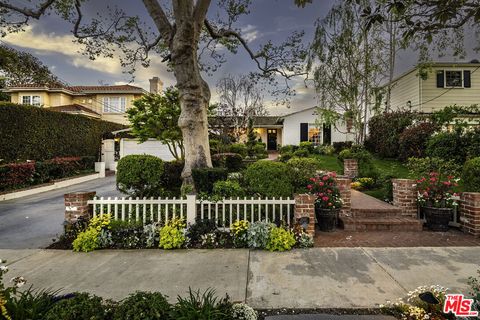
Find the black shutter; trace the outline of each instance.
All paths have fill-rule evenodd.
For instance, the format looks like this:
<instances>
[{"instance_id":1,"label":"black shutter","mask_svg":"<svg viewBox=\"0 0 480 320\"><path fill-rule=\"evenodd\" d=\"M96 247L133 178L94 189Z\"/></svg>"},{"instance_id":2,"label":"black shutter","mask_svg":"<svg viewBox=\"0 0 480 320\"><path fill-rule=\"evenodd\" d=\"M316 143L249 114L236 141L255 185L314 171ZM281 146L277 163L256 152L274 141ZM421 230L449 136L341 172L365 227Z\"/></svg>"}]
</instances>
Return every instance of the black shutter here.
<instances>
[{"instance_id":1,"label":"black shutter","mask_svg":"<svg viewBox=\"0 0 480 320\"><path fill-rule=\"evenodd\" d=\"M438 72L437 70L437 88L444 88L444 72L443 70L439 70Z\"/></svg>"},{"instance_id":2,"label":"black shutter","mask_svg":"<svg viewBox=\"0 0 480 320\"><path fill-rule=\"evenodd\" d=\"M308 141L308 123L300 123L300 142L307 141Z\"/></svg>"},{"instance_id":3,"label":"black shutter","mask_svg":"<svg viewBox=\"0 0 480 320\"><path fill-rule=\"evenodd\" d=\"M470 88L471 86L471 72L468 70L464 70L463 73L464 83L464 87L466 88Z\"/></svg>"}]
</instances>

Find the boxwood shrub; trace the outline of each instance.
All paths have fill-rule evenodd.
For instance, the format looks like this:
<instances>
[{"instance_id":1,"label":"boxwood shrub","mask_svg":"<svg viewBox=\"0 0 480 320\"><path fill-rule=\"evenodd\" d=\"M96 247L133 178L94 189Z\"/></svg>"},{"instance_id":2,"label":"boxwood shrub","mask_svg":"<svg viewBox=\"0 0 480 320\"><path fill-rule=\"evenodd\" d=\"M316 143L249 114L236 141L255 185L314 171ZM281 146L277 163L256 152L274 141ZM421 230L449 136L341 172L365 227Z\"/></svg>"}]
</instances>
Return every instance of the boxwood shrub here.
<instances>
[{"instance_id":1,"label":"boxwood shrub","mask_svg":"<svg viewBox=\"0 0 480 320\"><path fill-rule=\"evenodd\" d=\"M117 166L116 182L118 190L133 197L158 197L162 195L162 181L164 170L164 163L160 158L150 155L129 155L120 159Z\"/></svg>"},{"instance_id":2,"label":"boxwood shrub","mask_svg":"<svg viewBox=\"0 0 480 320\"><path fill-rule=\"evenodd\" d=\"M432 135L438 130L438 126L435 124L427 122L421 122L404 130L399 137L399 159L404 161L411 157L415 157L420 158L425 156L426 149L427 147L427 143Z\"/></svg>"},{"instance_id":3,"label":"boxwood shrub","mask_svg":"<svg viewBox=\"0 0 480 320\"><path fill-rule=\"evenodd\" d=\"M106 133L125 128L124 125L88 118L83 116L51 111L42 108L5 103L0 103L0 157L6 162L22 160L40 160L51 159L55 157L84 156L93 156L97 159L101 146L102 136Z\"/></svg>"},{"instance_id":4,"label":"boxwood shrub","mask_svg":"<svg viewBox=\"0 0 480 320\"><path fill-rule=\"evenodd\" d=\"M237 153L221 153L217 154L212 155L212 163L214 167L222 167L226 168L229 172L236 172L240 170L243 166L243 159L241 155Z\"/></svg>"},{"instance_id":5,"label":"boxwood shrub","mask_svg":"<svg viewBox=\"0 0 480 320\"><path fill-rule=\"evenodd\" d=\"M466 145L466 141L460 129L452 132L442 132L431 137L427 144L426 155L430 157L435 157L450 160L454 160L460 163L464 163L467 155Z\"/></svg>"},{"instance_id":6,"label":"boxwood shrub","mask_svg":"<svg viewBox=\"0 0 480 320\"><path fill-rule=\"evenodd\" d=\"M228 172L226 168L198 168L192 170L192 176L194 181L195 187L197 192L202 192L206 193L211 194L213 190L213 187L216 181L226 180L227 178Z\"/></svg>"},{"instance_id":7,"label":"boxwood shrub","mask_svg":"<svg viewBox=\"0 0 480 320\"><path fill-rule=\"evenodd\" d=\"M466 192L480 192L480 157L476 157L467 161L464 165L463 170L463 176L462 174L464 184L464 188Z\"/></svg>"},{"instance_id":8,"label":"boxwood shrub","mask_svg":"<svg viewBox=\"0 0 480 320\"><path fill-rule=\"evenodd\" d=\"M295 193L307 192L306 186L309 184L309 178L314 177L317 170L321 169L321 164L317 159L313 158L301 158L295 157L287 161L287 165L289 169L289 173L292 184L294 188Z\"/></svg>"},{"instance_id":9,"label":"boxwood shrub","mask_svg":"<svg viewBox=\"0 0 480 320\"><path fill-rule=\"evenodd\" d=\"M262 161L258 161L250 165L245 172L245 182L250 192L261 196L272 197L285 197L292 196L294 189L288 174L288 167L285 163L264 160Z\"/></svg>"}]
</instances>

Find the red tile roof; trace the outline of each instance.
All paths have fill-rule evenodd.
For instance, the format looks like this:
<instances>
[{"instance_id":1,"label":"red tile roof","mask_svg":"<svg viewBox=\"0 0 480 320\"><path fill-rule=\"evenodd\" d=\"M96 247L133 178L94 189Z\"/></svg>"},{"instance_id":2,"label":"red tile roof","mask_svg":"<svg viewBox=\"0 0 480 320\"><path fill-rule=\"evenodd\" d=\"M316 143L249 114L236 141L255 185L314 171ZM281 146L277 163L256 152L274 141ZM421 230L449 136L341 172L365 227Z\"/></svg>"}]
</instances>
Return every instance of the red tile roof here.
<instances>
[{"instance_id":1,"label":"red tile roof","mask_svg":"<svg viewBox=\"0 0 480 320\"><path fill-rule=\"evenodd\" d=\"M52 89L63 89L78 93L87 92L107 92L111 91L113 92L124 91L128 92L130 91L143 92L144 90L140 87L129 85L113 85L109 86L105 85L99 86L67 86L59 84L21 84L19 85L12 86L7 89L33 88L37 88L41 89L45 88Z\"/></svg>"},{"instance_id":2,"label":"red tile roof","mask_svg":"<svg viewBox=\"0 0 480 320\"><path fill-rule=\"evenodd\" d=\"M52 107L49 107L47 110L62 112L71 113L76 113L81 112L90 114L94 116L100 116L100 114L84 106L77 104L72 104L70 105L64 105Z\"/></svg>"}]
</instances>

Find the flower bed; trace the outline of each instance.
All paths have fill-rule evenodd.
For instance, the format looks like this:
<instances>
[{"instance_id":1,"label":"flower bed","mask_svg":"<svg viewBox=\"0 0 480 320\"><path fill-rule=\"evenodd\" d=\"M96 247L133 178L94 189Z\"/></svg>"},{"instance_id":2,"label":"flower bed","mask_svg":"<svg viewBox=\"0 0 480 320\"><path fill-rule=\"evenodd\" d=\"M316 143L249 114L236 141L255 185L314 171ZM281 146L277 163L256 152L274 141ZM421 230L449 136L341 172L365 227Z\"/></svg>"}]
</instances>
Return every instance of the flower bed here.
<instances>
[{"instance_id":1,"label":"flower bed","mask_svg":"<svg viewBox=\"0 0 480 320\"><path fill-rule=\"evenodd\" d=\"M202 248L206 249L223 248L240 248L263 249L274 251L285 251L294 248L305 248L313 246L313 238L299 225L289 228L266 222L259 222L251 223L245 220L236 220L230 229L218 228L215 221L207 219L199 220L194 224L187 225L183 219L174 219L165 224L151 223L144 224L140 221L123 221L113 220L109 214L92 218L88 223L81 219L72 225L66 227L65 233L49 248L70 249L77 251L87 252L99 249L126 249L159 248L163 249Z\"/></svg>"}]
</instances>

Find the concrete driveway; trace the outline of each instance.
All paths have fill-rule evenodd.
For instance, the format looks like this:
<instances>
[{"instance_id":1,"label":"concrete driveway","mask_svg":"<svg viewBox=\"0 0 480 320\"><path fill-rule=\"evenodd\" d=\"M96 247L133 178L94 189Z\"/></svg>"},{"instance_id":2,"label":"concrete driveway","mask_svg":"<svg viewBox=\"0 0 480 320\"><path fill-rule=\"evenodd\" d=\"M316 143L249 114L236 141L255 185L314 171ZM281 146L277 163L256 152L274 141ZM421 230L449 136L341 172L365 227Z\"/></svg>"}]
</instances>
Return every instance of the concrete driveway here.
<instances>
[{"instance_id":1,"label":"concrete driveway","mask_svg":"<svg viewBox=\"0 0 480 320\"><path fill-rule=\"evenodd\" d=\"M63 196L65 193L81 191L95 191L102 196L123 196L120 192L115 189L115 176L111 176L90 181L65 188L38 194L13 200L0 202L0 248L11 249L43 248L49 245L57 235L63 232L62 224L64 220L64 201Z\"/></svg>"}]
</instances>

